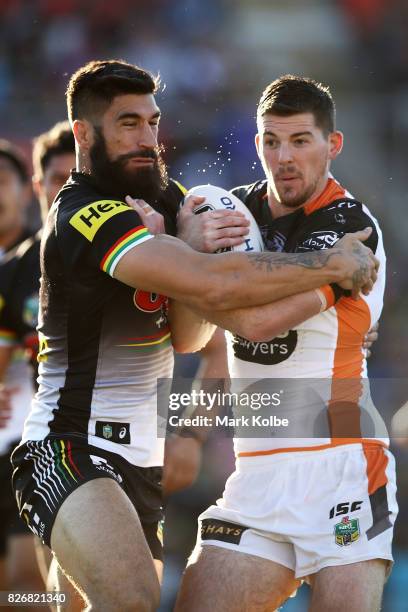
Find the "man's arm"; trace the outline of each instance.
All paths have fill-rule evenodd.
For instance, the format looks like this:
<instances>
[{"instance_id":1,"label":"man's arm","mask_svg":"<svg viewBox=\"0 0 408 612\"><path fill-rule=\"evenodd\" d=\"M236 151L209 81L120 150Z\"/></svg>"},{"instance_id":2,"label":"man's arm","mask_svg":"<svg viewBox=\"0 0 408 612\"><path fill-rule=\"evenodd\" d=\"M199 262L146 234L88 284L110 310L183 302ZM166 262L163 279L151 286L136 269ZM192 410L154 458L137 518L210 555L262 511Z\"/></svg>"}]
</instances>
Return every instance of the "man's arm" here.
<instances>
[{"instance_id":1,"label":"man's arm","mask_svg":"<svg viewBox=\"0 0 408 612\"><path fill-rule=\"evenodd\" d=\"M207 428L183 428L166 437L165 456L162 481L164 494L168 495L192 485L199 473L201 462L202 446L206 439L209 432ZM214 393L218 391L222 393L227 389L229 377L227 359L227 351L225 337L223 330L217 329L212 338L201 352L201 362L193 386L197 386L201 389Z\"/></svg>"},{"instance_id":2,"label":"man's arm","mask_svg":"<svg viewBox=\"0 0 408 612\"><path fill-rule=\"evenodd\" d=\"M262 253L233 253L210 255L198 253L178 239L163 235L158 235L125 253L116 265L113 275L116 279L130 286L152 292L160 293L181 301L193 308L216 311L263 304L334 282L341 284L344 288L359 292L362 287L370 289L375 279L378 264L371 251L359 242L369 236L369 230L346 236L331 250L300 254Z\"/></svg>"},{"instance_id":3,"label":"man's arm","mask_svg":"<svg viewBox=\"0 0 408 612\"><path fill-rule=\"evenodd\" d=\"M169 319L172 343L175 350L180 353L191 353L201 350L210 340L216 328L216 326L208 321L199 313L193 311L181 302L171 300L169 307Z\"/></svg>"},{"instance_id":4,"label":"man's arm","mask_svg":"<svg viewBox=\"0 0 408 612\"><path fill-rule=\"evenodd\" d=\"M296 326L322 311L322 302L316 291L312 290L282 299L266 305L235 309L228 311L217 312L201 311L197 314L224 329L254 342L268 341Z\"/></svg>"}]
</instances>

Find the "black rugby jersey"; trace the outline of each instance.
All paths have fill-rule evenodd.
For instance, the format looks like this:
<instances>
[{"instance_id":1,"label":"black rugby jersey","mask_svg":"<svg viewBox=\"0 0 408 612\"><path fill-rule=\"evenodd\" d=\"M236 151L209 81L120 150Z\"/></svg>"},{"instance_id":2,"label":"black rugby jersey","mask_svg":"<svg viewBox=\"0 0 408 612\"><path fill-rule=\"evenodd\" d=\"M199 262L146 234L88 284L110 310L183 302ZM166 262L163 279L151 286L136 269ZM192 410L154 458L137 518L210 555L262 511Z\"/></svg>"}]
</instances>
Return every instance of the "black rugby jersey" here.
<instances>
[{"instance_id":1,"label":"black rugby jersey","mask_svg":"<svg viewBox=\"0 0 408 612\"><path fill-rule=\"evenodd\" d=\"M36 237L30 235L29 230L24 230L20 236L19 242L8 249L2 258L0 266L0 347L13 347L11 359L4 376L4 384L13 390L11 397L11 415L5 426L0 429L0 454L8 452L10 445L15 445L20 438L25 418L28 412L34 391L34 381L36 377L36 368L30 367L29 356L35 364L36 344L37 334L35 328L37 323L39 275L39 243Z\"/></svg>"},{"instance_id":2,"label":"black rugby jersey","mask_svg":"<svg viewBox=\"0 0 408 612\"><path fill-rule=\"evenodd\" d=\"M41 280L39 326L40 343L39 362L39 388L23 434L23 441L42 439L50 434L74 434L87 438L89 443L120 454L133 464L144 466L162 465L164 440L157 439L156 404L156 379L172 377L173 353L167 317L167 298L135 289L113 279L114 270L121 257L129 250L152 237L136 212L123 201L104 198L89 176L74 171L51 208L43 233L41 248ZM165 218L167 232L175 233L176 226L175 217L184 192L171 180L168 187L155 207Z\"/></svg>"},{"instance_id":3,"label":"black rugby jersey","mask_svg":"<svg viewBox=\"0 0 408 612\"><path fill-rule=\"evenodd\" d=\"M19 344L28 349L36 376L36 359L38 347L38 335L36 330L38 318L38 297L40 274L40 232L23 241L20 245L7 254L0 268L0 298L2 307L0 311L0 336L4 344Z\"/></svg>"}]
</instances>

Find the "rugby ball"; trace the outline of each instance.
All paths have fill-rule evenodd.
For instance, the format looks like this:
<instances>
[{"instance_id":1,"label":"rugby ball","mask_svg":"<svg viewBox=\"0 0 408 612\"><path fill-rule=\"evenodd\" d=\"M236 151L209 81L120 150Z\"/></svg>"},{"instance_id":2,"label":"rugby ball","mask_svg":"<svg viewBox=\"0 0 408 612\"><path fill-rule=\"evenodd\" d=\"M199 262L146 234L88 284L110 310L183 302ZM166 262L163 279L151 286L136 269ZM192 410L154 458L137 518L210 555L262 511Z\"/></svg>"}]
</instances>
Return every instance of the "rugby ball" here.
<instances>
[{"instance_id":1,"label":"rugby ball","mask_svg":"<svg viewBox=\"0 0 408 612\"><path fill-rule=\"evenodd\" d=\"M238 251L243 252L258 252L264 250L263 242L261 233L253 215L242 201L230 192L222 188L208 184L198 186L191 189L186 193L185 198L191 195L206 197L205 201L194 209L194 214L200 214L207 211L224 210L236 210L242 212L250 222L249 231L245 238L245 242L240 245L220 249L216 252Z\"/></svg>"}]
</instances>

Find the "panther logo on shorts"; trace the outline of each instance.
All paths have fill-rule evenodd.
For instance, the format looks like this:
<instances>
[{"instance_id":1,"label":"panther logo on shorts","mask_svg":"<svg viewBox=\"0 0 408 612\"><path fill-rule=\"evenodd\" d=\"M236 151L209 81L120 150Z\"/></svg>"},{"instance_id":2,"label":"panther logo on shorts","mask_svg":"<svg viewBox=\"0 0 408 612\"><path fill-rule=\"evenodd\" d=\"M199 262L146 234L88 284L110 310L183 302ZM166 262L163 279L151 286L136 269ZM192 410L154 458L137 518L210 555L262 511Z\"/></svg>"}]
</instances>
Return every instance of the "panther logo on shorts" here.
<instances>
[{"instance_id":1,"label":"panther logo on shorts","mask_svg":"<svg viewBox=\"0 0 408 612\"><path fill-rule=\"evenodd\" d=\"M358 540L360 536L359 520L355 518L351 519L347 516L342 519L342 521L334 526L335 543L340 546L347 546Z\"/></svg>"}]
</instances>

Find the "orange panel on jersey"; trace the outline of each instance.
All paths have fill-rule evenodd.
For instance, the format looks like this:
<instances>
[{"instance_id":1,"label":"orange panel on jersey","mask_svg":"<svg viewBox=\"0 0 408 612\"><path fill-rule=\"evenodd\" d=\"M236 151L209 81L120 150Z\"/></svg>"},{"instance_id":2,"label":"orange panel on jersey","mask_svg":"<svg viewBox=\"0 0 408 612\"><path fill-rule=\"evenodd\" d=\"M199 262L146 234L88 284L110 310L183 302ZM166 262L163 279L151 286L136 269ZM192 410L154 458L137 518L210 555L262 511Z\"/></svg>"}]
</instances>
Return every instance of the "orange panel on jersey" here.
<instances>
[{"instance_id":1,"label":"orange panel on jersey","mask_svg":"<svg viewBox=\"0 0 408 612\"><path fill-rule=\"evenodd\" d=\"M338 322L337 344L334 356L332 385L331 390L331 398L328 405L330 431L333 438L361 438L359 401L362 393L362 384L361 379L364 356L362 350L363 339L370 326L371 317L367 303L361 298L356 301L350 298L342 298L335 306Z\"/></svg>"},{"instance_id":2,"label":"orange panel on jersey","mask_svg":"<svg viewBox=\"0 0 408 612\"><path fill-rule=\"evenodd\" d=\"M334 201L338 199L342 199L346 197L346 192L333 178L329 178L325 188L321 194L310 202L304 206L304 211L306 215L308 215L323 207L328 206L329 203Z\"/></svg>"}]
</instances>

